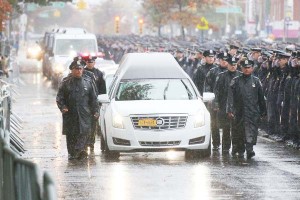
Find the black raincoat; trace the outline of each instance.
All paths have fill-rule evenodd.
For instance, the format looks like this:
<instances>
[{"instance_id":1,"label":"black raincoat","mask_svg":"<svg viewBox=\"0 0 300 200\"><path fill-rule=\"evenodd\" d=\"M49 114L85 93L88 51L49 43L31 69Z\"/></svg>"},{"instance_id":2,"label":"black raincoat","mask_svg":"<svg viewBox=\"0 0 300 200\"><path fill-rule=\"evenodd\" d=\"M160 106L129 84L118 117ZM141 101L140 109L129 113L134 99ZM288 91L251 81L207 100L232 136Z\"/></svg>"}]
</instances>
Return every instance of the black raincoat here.
<instances>
[{"instance_id":1,"label":"black raincoat","mask_svg":"<svg viewBox=\"0 0 300 200\"><path fill-rule=\"evenodd\" d=\"M257 140L258 130L258 124L261 116L266 116L266 106L265 97L264 97L261 83L258 78L252 75L248 76L244 75L240 75L232 80L228 91L227 108L227 113L233 113L234 115L233 126L240 137L242 137L245 143L255 145Z\"/></svg>"},{"instance_id":2,"label":"black raincoat","mask_svg":"<svg viewBox=\"0 0 300 200\"><path fill-rule=\"evenodd\" d=\"M208 89L205 89L204 86L205 81L207 73L211 70L209 69L211 69L218 66L214 65L215 64L204 64L206 65L201 65L197 70L194 76L193 80L201 95L203 95L204 90L205 91L208 91Z\"/></svg>"},{"instance_id":3,"label":"black raincoat","mask_svg":"<svg viewBox=\"0 0 300 200\"><path fill-rule=\"evenodd\" d=\"M71 76L64 80L59 88L56 99L57 105L60 110L67 108L69 111L63 114L63 134L67 136L67 144L69 153L76 153L76 151L83 151L86 147L86 143L92 129L92 122L94 115L98 115L99 109L97 101L96 90L93 83L90 79L86 77L76 78Z\"/></svg>"}]
</instances>

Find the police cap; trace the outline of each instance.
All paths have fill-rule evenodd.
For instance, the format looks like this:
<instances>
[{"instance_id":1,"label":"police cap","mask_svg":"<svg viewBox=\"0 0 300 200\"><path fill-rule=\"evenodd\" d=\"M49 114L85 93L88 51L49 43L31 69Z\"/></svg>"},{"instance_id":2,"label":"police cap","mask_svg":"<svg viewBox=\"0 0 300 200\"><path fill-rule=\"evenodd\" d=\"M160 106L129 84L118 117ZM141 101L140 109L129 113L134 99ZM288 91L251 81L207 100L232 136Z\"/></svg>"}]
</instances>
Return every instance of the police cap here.
<instances>
[{"instance_id":1,"label":"police cap","mask_svg":"<svg viewBox=\"0 0 300 200\"><path fill-rule=\"evenodd\" d=\"M98 57L94 56L89 55L86 59L86 60L88 63L95 62L95 61L97 58Z\"/></svg>"},{"instance_id":2,"label":"police cap","mask_svg":"<svg viewBox=\"0 0 300 200\"><path fill-rule=\"evenodd\" d=\"M254 63L252 60L251 60L246 59L246 60L240 62L242 63L240 63L242 67L246 68L253 67Z\"/></svg>"},{"instance_id":3,"label":"police cap","mask_svg":"<svg viewBox=\"0 0 300 200\"><path fill-rule=\"evenodd\" d=\"M216 53L214 50L206 50L203 52L203 56L208 57L214 57Z\"/></svg>"},{"instance_id":4,"label":"police cap","mask_svg":"<svg viewBox=\"0 0 300 200\"><path fill-rule=\"evenodd\" d=\"M76 60L78 61L74 60L70 65L69 68L70 70L78 68L83 68L84 66L83 62L80 60Z\"/></svg>"},{"instance_id":5,"label":"police cap","mask_svg":"<svg viewBox=\"0 0 300 200\"><path fill-rule=\"evenodd\" d=\"M239 49L239 46L235 44L230 44L229 48L232 49Z\"/></svg>"},{"instance_id":6,"label":"police cap","mask_svg":"<svg viewBox=\"0 0 300 200\"><path fill-rule=\"evenodd\" d=\"M250 51L257 52L261 52L263 50L261 48L255 47L250 49L252 50Z\"/></svg>"},{"instance_id":7,"label":"police cap","mask_svg":"<svg viewBox=\"0 0 300 200\"><path fill-rule=\"evenodd\" d=\"M286 59L290 58L291 54L283 52L279 53L278 52L278 57L279 59L284 58L288 58Z\"/></svg>"},{"instance_id":8,"label":"police cap","mask_svg":"<svg viewBox=\"0 0 300 200\"><path fill-rule=\"evenodd\" d=\"M231 57L230 54L229 54L226 52L222 52L218 54L217 57L217 58L221 59L226 60Z\"/></svg>"},{"instance_id":9,"label":"police cap","mask_svg":"<svg viewBox=\"0 0 300 200\"><path fill-rule=\"evenodd\" d=\"M229 57L225 60L231 65L236 65L239 59L235 57Z\"/></svg>"}]
</instances>

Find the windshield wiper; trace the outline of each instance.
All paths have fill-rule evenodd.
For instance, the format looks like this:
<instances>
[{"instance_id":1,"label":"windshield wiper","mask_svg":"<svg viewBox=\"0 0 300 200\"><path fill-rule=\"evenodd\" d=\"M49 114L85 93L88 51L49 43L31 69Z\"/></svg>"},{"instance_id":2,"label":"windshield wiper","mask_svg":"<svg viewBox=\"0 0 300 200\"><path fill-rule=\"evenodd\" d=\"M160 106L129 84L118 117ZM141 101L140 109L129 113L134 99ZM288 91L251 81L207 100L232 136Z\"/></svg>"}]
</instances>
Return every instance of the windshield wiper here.
<instances>
[{"instance_id":1,"label":"windshield wiper","mask_svg":"<svg viewBox=\"0 0 300 200\"><path fill-rule=\"evenodd\" d=\"M192 100L193 94L192 93L182 79L181 81L186 89L190 100L191 98Z\"/></svg>"},{"instance_id":2,"label":"windshield wiper","mask_svg":"<svg viewBox=\"0 0 300 200\"><path fill-rule=\"evenodd\" d=\"M169 87L169 85L170 81L168 81L167 85L164 90L164 100L166 100L166 93Z\"/></svg>"}]
</instances>

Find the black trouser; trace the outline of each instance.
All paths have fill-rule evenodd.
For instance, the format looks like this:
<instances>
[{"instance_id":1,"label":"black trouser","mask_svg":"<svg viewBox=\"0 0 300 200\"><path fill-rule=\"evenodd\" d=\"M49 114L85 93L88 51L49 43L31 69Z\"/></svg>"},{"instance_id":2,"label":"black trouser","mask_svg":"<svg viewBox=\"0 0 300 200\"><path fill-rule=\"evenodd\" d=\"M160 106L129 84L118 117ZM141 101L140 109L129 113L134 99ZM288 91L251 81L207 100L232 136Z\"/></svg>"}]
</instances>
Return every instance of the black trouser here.
<instances>
[{"instance_id":1,"label":"black trouser","mask_svg":"<svg viewBox=\"0 0 300 200\"><path fill-rule=\"evenodd\" d=\"M231 146L231 124L229 120L228 119L228 123L223 123L225 124L220 125L222 129L222 150L229 150Z\"/></svg>"},{"instance_id":2,"label":"black trouser","mask_svg":"<svg viewBox=\"0 0 300 200\"><path fill-rule=\"evenodd\" d=\"M67 149L69 154L72 155L76 155L86 150L86 146L88 138L88 135L86 134L68 134L66 135Z\"/></svg>"},{"instance_id":3,"label":"black trouser","mask_svg":"<svg viewBox=\"0 0 300 200\"><path fill-rule=\"evenodd\" d=\"M95 141L95 137L97 133L97 131L98 131L100 127L99 128L98 120L94 119L93 118L92 125L92 129L88 140L88 144L90 148L94 148Z\"/></svg>"},{"instance_id":4,"label":"black trouser","mask_svg":"<svg viewBox=\"0 0 300 200\"><path fill-rule=\"evenodd\" d=\"M218 124L217 115L217 111L211 110L210 108L211 122L211 129L212 139L212 143L214 147L219 147L220 145L220 134Z\"/></svg>"},{"instance_id":5,"label":"black trouser","mask_svg":"<svg viewBox=\"0 0 300 200\"><path fill-rule=\"evenodd\" d=\"M276 104L276 98L273 97L272 99L271 96L268 100L267 104L267 108L268 124L268 134L272 135L277 134L278 134L279 130L278 131L279 121L279 113L278 108Z\"/></svg>"}]
</instances>

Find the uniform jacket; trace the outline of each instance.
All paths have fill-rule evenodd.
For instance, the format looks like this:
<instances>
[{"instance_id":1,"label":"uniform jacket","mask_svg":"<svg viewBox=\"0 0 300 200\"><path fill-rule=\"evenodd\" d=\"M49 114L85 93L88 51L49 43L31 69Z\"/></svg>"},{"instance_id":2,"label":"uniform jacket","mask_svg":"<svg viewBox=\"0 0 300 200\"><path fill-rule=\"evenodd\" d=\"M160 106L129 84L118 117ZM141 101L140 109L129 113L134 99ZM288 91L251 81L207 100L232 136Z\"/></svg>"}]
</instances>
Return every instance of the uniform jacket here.
<instances>
[{"instance_id":1,"label":"uniform jacket","mask_svg":"<svg viewBox=\"0 0 300 200\"><path fill-rule=\"evenodd\" d=\"M63 114L63 134L90 134L92 126L92 122L94 114L98 115L99 110L95 88L92 82L89 78L85 77L78 78L72 77L67 77L62 83L59 88L56 99L57 105L61 112L63 108L68 108L68 112Z\"/></svg>"},{"instance_id":2,"label":"uniform jacket","mask_svg":"<svg viewBox=\"0 0 300 200\"><path fill-rule=\"evenodd\" d=\"M99 69L95 68L92 69L84 68L84 70L91 72L94 74L96 87L97 87L98 92L97 96L99 94L106 94L106 84L103 77L103 74Z\"/></svg>"},{"instance_id":3,"label":"uniform jacket","mask_svg":"<svg viewBox=\"0 0 300 200\"><path fill-rule=\"evenodd\" d=\"M204 64L206 65L201 65L196 72L194 77L193 80L201 95L203 95L203 91L207 91L208 90L204 90L204 85L206 76L210 69L214 68L215 67L217 66L213 64Z\"/></svg>"},{"instance_id":4,"label":"uniform jacket","mask_svg":"<svg viewBox=\"0 0 300 200\"><path fill-rule=\"evenodd\" d=\"M229 86L231 82L232 79L242 74L238 71L233 72L229 71L225 71L225 72L220 73L217 78L214 90L215 98L214 104L214 108L218 109L218 118L220 123L224 122L224 123L228 122L227 117L226 111L226 107L228 92Z\"/></svg>"},{"instance_id":5,"label":"uniform jacket","mask_svg":"<svg viewBox=\"0 0 300 200\"><path fill-rule=\"evenodd\" d=\"M213 92L213 91L217 77L219 74L225 71L227 71L227 68L224 68L220 66L218 66L213 68L207 73L205 81L205 92Z\"/></svg>"}]
</instances>

